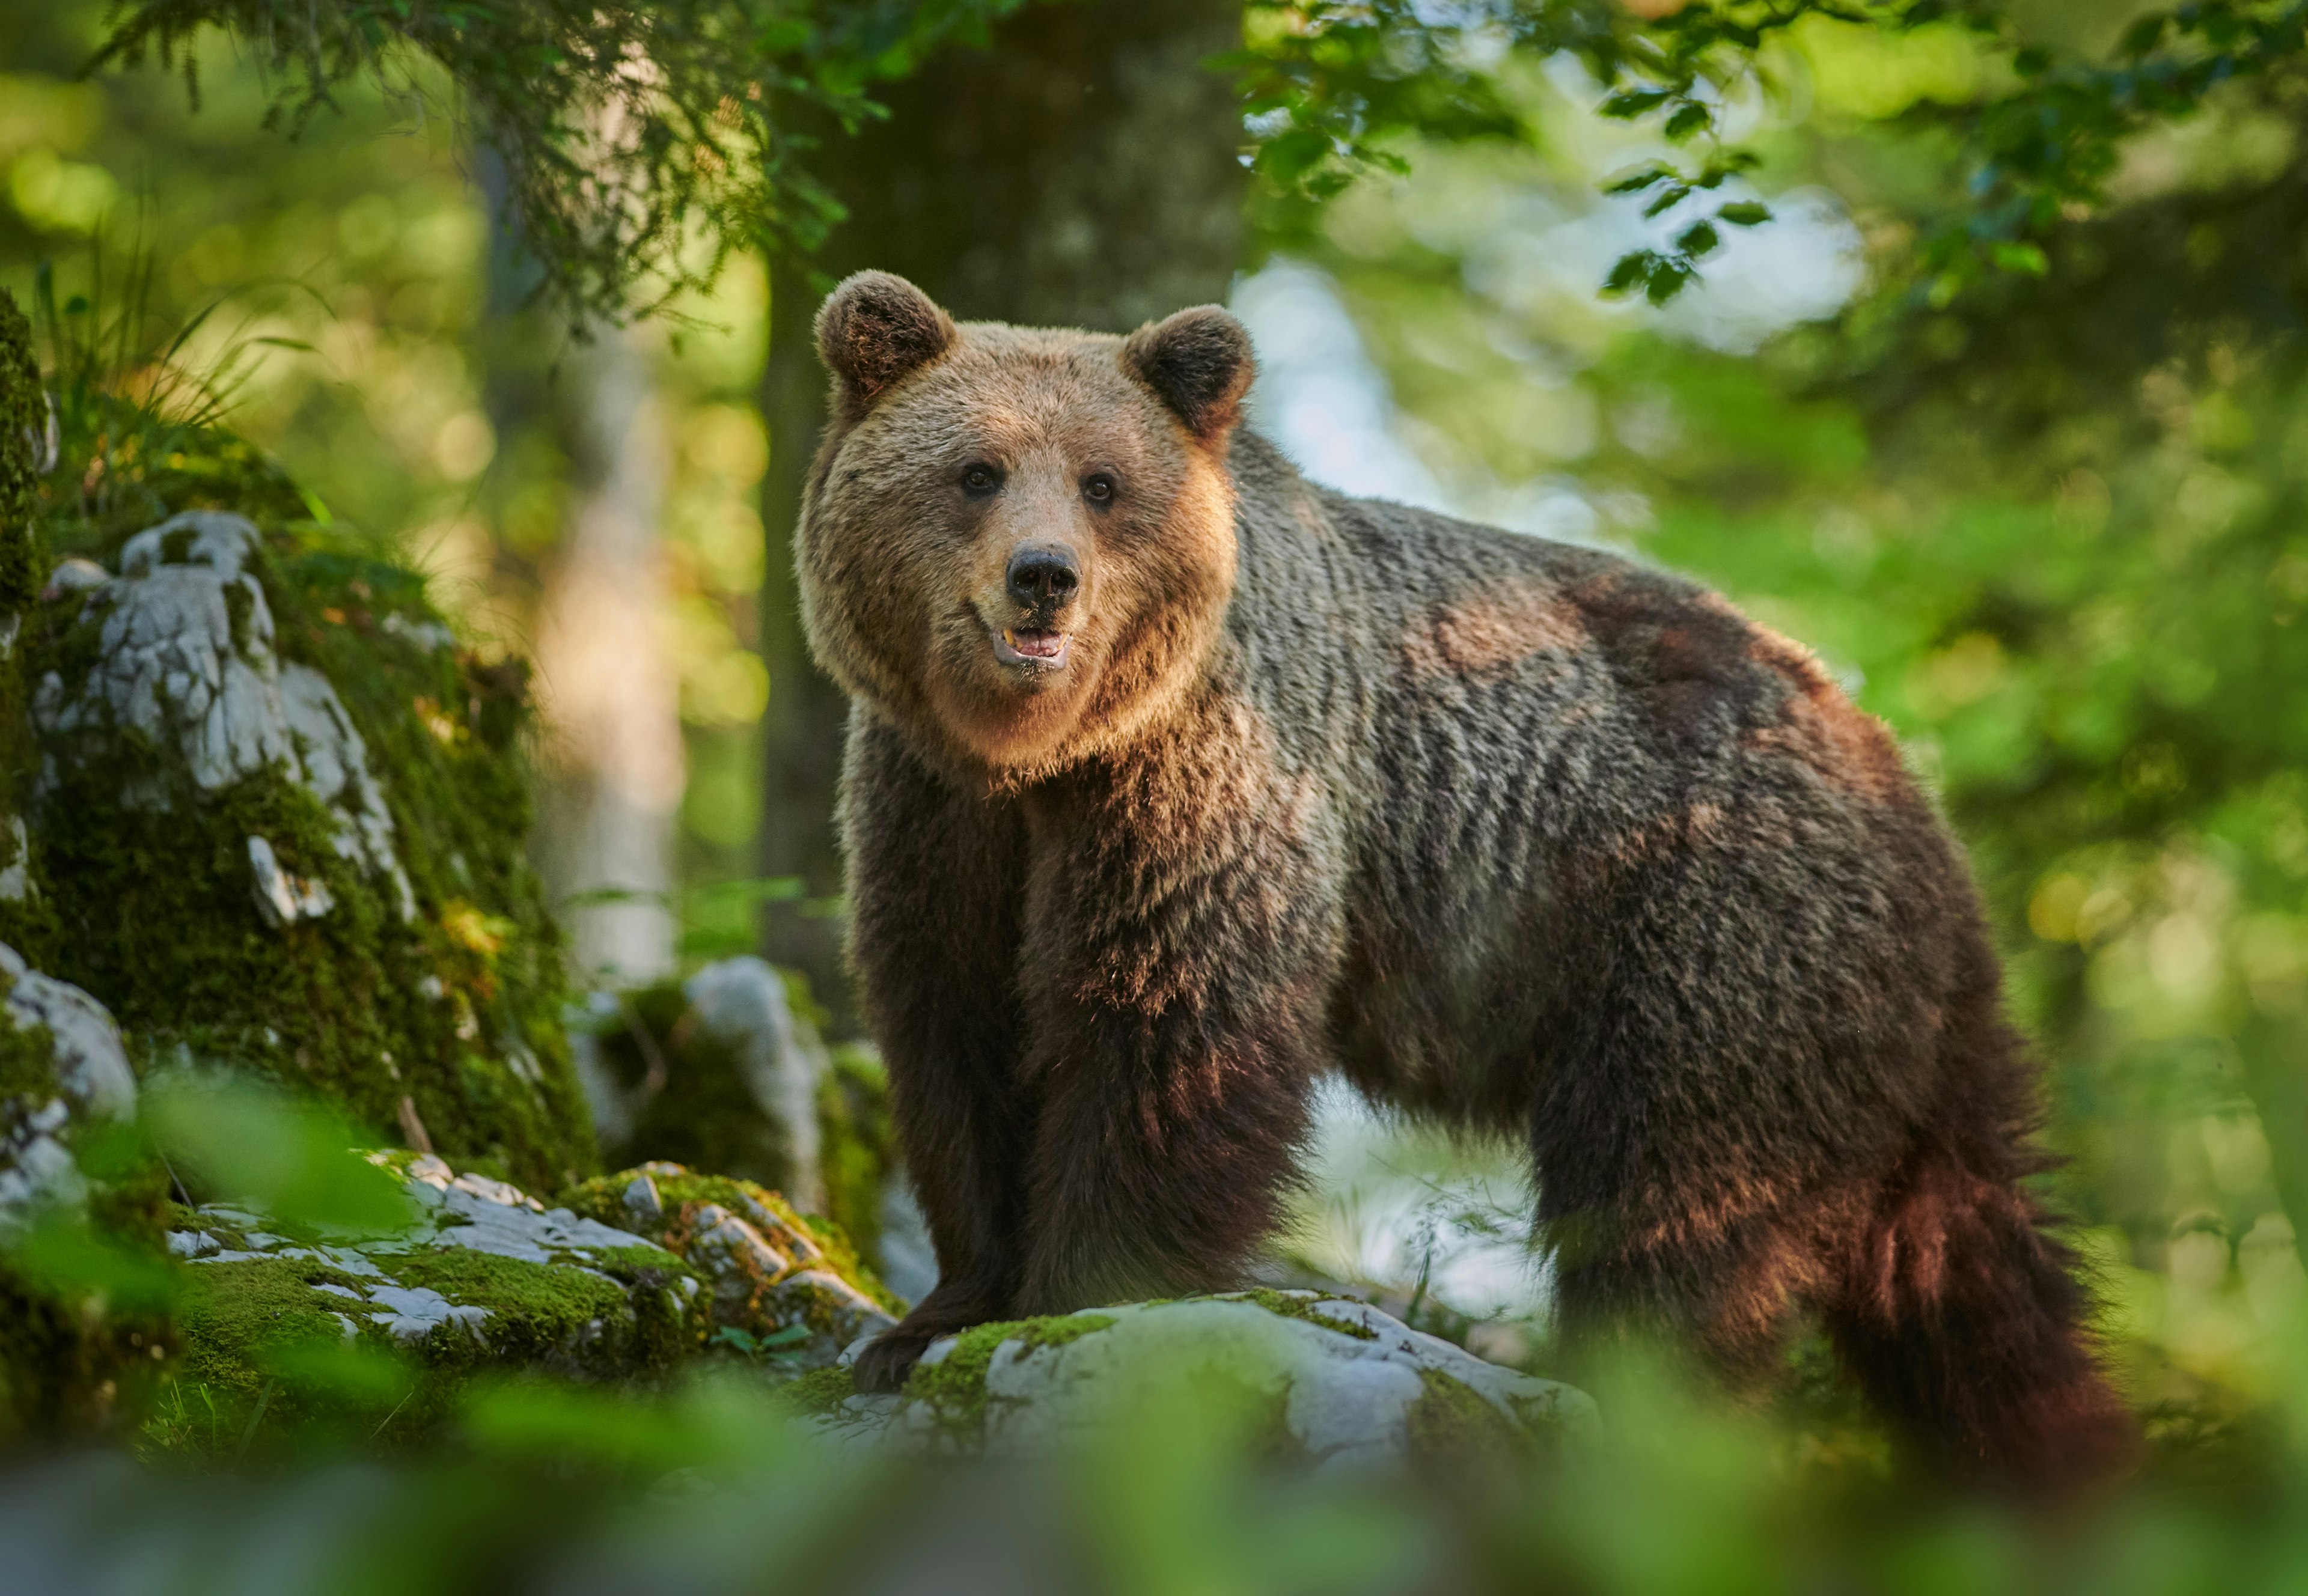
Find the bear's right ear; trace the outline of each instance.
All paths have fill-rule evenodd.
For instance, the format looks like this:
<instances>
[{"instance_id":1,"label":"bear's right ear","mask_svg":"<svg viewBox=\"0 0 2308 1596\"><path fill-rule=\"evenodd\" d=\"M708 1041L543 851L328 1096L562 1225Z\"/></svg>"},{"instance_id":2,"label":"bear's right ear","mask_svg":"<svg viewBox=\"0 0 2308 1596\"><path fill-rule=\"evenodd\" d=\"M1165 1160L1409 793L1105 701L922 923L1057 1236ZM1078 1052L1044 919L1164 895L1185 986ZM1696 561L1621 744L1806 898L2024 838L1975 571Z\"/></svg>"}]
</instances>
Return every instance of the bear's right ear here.
<instances>
[{"instance_id":1,"label":"bear's right ear","mask_svg":"<svg viewBox=\"0 0 2308 1596\"><path fill-rule=\"evenodd\" d=\"M838 285L821 308L814 325L822 359L834 378L843 421L854 422L868 409L875 398L898 380L947 351L958 335L948 314L909 281L890 273L868 270L854 274Z\"/></svg>"},{"instance_id":2,"label":"bear's right ear","mask_svg":"<svg viewBox=\"0 0 2308 1596\"><path fill-rule=\"evenodd\" d=\"M1241 417L1241 403L1256 373L1255 358L1249 333L1238 320L1218 305L1202 305L1181 311L1158 322L1143 325L1127 339L1121 353L1122 365L1154 391L1203 445L1220 444Z\"/></svg>"}]
</instances>

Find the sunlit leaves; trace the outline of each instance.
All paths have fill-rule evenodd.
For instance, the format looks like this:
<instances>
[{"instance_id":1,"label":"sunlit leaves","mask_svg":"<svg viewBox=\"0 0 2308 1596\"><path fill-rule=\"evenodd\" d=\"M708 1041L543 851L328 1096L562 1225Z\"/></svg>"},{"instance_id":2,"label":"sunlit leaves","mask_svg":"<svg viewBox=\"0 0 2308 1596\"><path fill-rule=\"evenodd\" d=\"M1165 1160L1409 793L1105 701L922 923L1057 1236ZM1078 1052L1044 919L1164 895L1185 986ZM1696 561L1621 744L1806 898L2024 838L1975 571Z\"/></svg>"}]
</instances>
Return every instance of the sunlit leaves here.
<instances>
[{"instance_id":1,"label":"sunlit leaves","mask_svg":"<svg viewBox=\"0 0 2308 1596\"><path fill-rule=\"evenodd\" d=\"M196 39L203 27L221 27L268 66L274 89L267 120L294 133L349 80L370 78L406 99L418 99L412 57L431 57L454 84L452 113L503 159L506 219L538 270L538 292L576 317L616 321L711 282L732 248L812 249L842 212L809 163L814 142L796 126L796 112L847 130L883 114L867 90L907 72L943 43L975 39L1026 0L931 0L902 7L858 0L125 0L92 66L157 60L180 71L197 99Z\"/></svg>"},{"instance_id":2,"label":"sunlit leaves","mask_svg":"<svg viewBox=\"0 0 2308 1596\"><path fill-rule=\"evenodd\" d=\"M1676 6L1630 5L1613 0L1507 0L1442 13L1403 0L1354 4L1313 0L1298 4L1254 6L1246 54L1259 169L1281 189L1319 202L1365 170L1399 168L1385 142L1509 133L1490 76L1507 51L1576 59L1600 90L1598 116L1650 126L1669 147L1697 145L1709 152L1695 168L1662 159L1605 185L1609 193L1650 193L1645 215L1659 217L1737 167L1744 152L1721 145L1720 110L1728 97L1762 81L1766 47L1776 36L1813 16L1899 33L1946 23L1968 28L2003 58L2010 86L1969 103L1915 116L1951 126L1972 202L1928 235L1918 254L1926 301L1942 305L1988 274L2042 275L2049 267L2042 240L2068 219L2102 205L2123 142L2157 123L2189 116L2219 84L2266 73L2308 52L2308 0L2205 0L2135 20L2108 60L2085 59L2025 36L2005 7L1983 0L1700 0ZM1719 238L1711 227L1694 242L1635 251L1619 261L1603 286L1607 294L1641 291L1659 303L1682 290ZM1770 219L1763 205L1742 201L1718 210L1712 220L1753 227Z\"/></svg>"},{"instance_id":3,"label":"sunlit leaves","mask_svg":"<svg viewBox=\"0 0 2308 1596\"><path fill-rule=\"evenodd\" d=\"M1254 167L1276 193L1319 204L1368 171L1401 173L1407 166L1391 146L1412 136L1456 140L1511 135L1517 124L1489 76L1472 64L1460 26L1426 21L1415 0L1377 0L1371 4L1306 0L1297 4L1253 4L1245 14L1245 49L1210 64L1238 74Z\"/></svg>"}]
</instances>

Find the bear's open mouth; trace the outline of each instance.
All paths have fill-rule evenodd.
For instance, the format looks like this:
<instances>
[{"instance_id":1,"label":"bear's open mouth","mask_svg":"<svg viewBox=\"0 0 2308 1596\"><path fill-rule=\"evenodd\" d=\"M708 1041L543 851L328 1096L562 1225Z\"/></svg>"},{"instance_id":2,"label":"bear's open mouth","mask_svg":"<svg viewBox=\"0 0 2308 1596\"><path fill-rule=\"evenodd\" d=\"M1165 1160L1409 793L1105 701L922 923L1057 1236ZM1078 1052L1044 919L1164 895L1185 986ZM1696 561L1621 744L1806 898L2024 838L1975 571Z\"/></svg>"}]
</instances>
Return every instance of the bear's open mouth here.
<instances>
[{"instance_id":1,"label":"bear's open mouth","mask_svg":"<svg viewBox=\"0 0 2308 1596\"><path fill-rule=\"evenodd\" d=\"M1004 664L1022 664L1055 668L1064 665L1071 641L1071 633L1002 629L996 637L995 646L996 655Z\"/></svg>"}]
</instances>

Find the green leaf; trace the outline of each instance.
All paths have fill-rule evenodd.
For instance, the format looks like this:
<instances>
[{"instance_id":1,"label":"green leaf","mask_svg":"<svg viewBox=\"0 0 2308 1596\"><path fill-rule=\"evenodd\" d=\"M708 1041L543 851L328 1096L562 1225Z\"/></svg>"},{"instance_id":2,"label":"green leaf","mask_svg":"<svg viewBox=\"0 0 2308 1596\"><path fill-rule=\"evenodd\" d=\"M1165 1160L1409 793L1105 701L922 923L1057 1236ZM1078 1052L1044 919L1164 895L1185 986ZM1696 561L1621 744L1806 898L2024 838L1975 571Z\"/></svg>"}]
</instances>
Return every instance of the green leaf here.
<instances>
[{"instance_id":1,"label":"green leaf","mask_svg":"<svg viewBox=\"0 0 2308 1596\"><path fill-rule=\"evenodd\" d=\"M1753 227L1770 219L1772 215L1768 206L1755 202L1742 201L1725 203L1716 213L1718 219L1737 226Z\"/></svg>"},{"instance_id":2,"label":"green leaf","mask_svg":"<svg viewBox=\"0 0 2308 1596\"><path fill-rule=\"evenodd\" d=\"M1658 258L1652 251L1636 251L1623 256L1616 262L1604 282L1601 292L1607 296L1624 294L1647 279L1652 261Z\"/></svg>"},{"instance_id":3,"label":"green leaf","mask_svg":"<svg viewBox=\"0 0 2308 1596\"><path fill-rule=\"evenodd\" d=\"M1675 240L1679 250L1694 260L1713 253L1720 245L1720 236L1717 228L1708 219L1694 223Z\"/></svg>"},{"instance_id":4,"label":"green leaf","mask_svg":"<svg viewBox=\"0 0 2308 1596\"><path fill-rule=\"evenodd\" d=\"M1327 134L1317 129L1295 128L1261 144L1257 157L1258 167L1279 184L1287 187L1296 184L1330 156L1332 143Z\"/></svg>"},{"instance_id":5,"label":"green leaf","mask_svg":"<svg viewBox=\"0 0 2308 1596\"><path fill-rule=\"evenodd\" d=\"M1611 195L1639 193L1661 182L1675 178L1676 175L1672 167L1655 164L1633 174L1606 184L1601 191Z\"/></svg>"},{"instance_id":6,"label":"green leaf","mask_svg":"<svg viewBox=\"0 0 2308 1596\"><path fill-rule=\"evenodd\" d=\"M2041 278L2048 273L2048 262L2044 251L2034 244L2005 241L1995 243L1991 251L1991 258L1995 265L2007 271Z\"/></svg>"},{"instance_id":7,"label":"green leaf","mask_svg":"<svg viewBox=\"0 0 2308 1596\"><path fill-rule=\"evenodd\" d=\"M1668 90L1658 89L1622 90L1606 98L1598 108L1600 116L1615 119L1630 120L1652 111L1673 97Z\"/></svg>"},{"instance_id":8,"label":"green leaf","mask_svg":"<svg viewBox=\"0 0 2308 1596\"><path fill-rule=\"evenodd\" d=\"M1695 101L1684 104L1669 117L1663 129L1666 138L1679 142L1712 125L1712 114L1705 106Z\"/></svg>"},{"instance_id":9,"label":"green leaf","mask_svg":"<svg viewBox=\"0 0 2308 1596\"><path fill-rule=\"evenodd\" d=\"M1653 306L1663 306L1677 295L1696 275L1695 269L1686 262L1658 256L1649 272L1646 285L1646 297Z\"/></svg>"},{"instance_id":10,"label":"green leaf","mask_svg":"<svg viewBox=\"0 0 2308 1596\"><path fill-rule=\"evenodd\" d=\"M1688 186L1677 184L1664 191L1645 206L1643 213L1646 218L1655 218L1687 199L1692 191Z\"/></svg>"}]
</instances>

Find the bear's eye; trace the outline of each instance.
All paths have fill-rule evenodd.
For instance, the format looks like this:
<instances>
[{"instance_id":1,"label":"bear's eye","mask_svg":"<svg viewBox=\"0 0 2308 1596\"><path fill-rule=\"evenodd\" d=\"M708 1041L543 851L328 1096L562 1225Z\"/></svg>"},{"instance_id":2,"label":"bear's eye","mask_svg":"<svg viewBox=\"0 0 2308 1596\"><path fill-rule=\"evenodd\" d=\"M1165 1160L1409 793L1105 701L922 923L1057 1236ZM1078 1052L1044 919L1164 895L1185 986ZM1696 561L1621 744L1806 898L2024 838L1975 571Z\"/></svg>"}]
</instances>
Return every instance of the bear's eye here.
<instances>
[{"instance_id":1,"label":"bear's eye","mask_svg":"<svg viewBox=\"0 0 2308 1596\"><path fill-rule=\"evenodd\" d=\"M1111 502L1115 496L1116 487L1113 478L1102 473L1092 475L1084 480L1082 492L1092 502L1102 505Z\"/></svg>"},{"instance_id":2,"label":"bear's eye","mask_svg":"<svg viewBox=\"0 0 2308 1596\"><path fill-rule=\"evenodd\" d=\"M985 493L992 492L1000 485L1002 479L1000 471L989 463L979 461L969 465L962 473L961 481L965 489L973 493Z\"/></svg>"}]
</instances>

